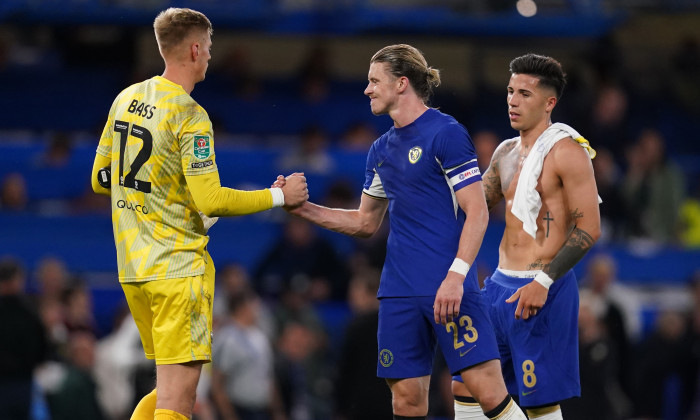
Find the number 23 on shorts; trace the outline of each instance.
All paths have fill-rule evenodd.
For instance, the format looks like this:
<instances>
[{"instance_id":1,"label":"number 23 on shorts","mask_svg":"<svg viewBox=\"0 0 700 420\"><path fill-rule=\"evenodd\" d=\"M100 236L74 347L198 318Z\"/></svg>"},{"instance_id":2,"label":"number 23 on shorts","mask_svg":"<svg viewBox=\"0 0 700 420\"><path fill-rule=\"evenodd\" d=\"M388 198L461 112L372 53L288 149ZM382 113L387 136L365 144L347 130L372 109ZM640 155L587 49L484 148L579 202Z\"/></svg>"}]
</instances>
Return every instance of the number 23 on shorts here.
<instances>
[{"instance_id":1,"label":"number 23 on shorts","mask_svg":"<svg viewBox=\"0 0 700 420\"><path fill-rule=\"evenodd\" d=\"M462 335L464 341L460 340L457 323L453 321L447 323L446 328L447 332L451 332L453 336L454 349L458 349L464 346L465 342L472 343L476 341L478 337L478 333L476 329L473 325L472 319L469 316L465 315L459 318L459 327L465 327L466 333Z\"/></svg>"}]
</instances>

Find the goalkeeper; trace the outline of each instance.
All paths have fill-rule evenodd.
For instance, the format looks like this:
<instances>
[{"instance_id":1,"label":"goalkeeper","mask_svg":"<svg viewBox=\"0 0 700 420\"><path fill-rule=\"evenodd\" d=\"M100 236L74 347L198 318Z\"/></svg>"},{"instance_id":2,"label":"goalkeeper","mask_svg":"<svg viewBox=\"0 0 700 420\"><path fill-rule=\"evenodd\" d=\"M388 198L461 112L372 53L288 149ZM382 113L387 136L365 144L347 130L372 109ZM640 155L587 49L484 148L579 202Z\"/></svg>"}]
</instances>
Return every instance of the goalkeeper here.
<instances>
[{"instance_id":1,"label":"goalkeeper","mask_svg":"<svg viewBox=\"0 0 700 420\"><path fill-rule=\"evenodd\" d=\"M210 57L212 25L206 16L190 9L170 8L160 13L154 21L155 36L166 67L163 74L133 85L121 92L113 102L97 151L92 173L92 184L94 192L111 195L113 230L117 252L119 279L140 334L146 357L156 361L156 389L141 400L132 416L132 420L187 419L191 416L202 365L211 361L212 308L215 270L207 249L208 236L200 211L209 217L245 215L284 205L293 207L301 204L309 197L305 178L301 175L288 178L284 187L252 191L242 191L221 187L215 158L212 125L207 113L189 96L195 84L204 80Z\"/></svg>"}]
</instances>

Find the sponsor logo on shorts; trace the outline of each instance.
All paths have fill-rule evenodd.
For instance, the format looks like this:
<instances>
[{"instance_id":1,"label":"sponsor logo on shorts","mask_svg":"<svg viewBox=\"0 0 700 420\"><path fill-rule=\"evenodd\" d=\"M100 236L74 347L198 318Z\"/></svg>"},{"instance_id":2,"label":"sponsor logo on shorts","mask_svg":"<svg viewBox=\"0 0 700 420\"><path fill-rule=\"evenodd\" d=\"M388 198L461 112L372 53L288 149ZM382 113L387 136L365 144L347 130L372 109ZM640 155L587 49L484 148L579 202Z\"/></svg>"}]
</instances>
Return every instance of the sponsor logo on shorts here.
<instances>
[{"instance_id":1,"label":"sponsor logo on shorts","mask_svg":"<svg viewBox=\"0 0 700 420\"><path fill-rule=\"evenodd\" d=\"M461 351L460 349L460 357L462 357L464 356L469 352L477 346L475 345L473 346L468 349L464 351Z\"/></svg>"},{"instance_id":2,"label":"sponsor logo on shorts","mask_svg":"<svg viewBox=\"0 0 700 420\"><path fill-rule=\"evenodd\" d=\"M526 396L531 394L537 391L535 390L537 389L529 391L525 392L527 391L522 391L521 394L522 396Z\"/></svg>"},{"instance_id":3,"label":"sponsor logo on shorts","mask_svg":"<svg viewBox=\"0 0 700 420\"><path fill-rule=\"evenodd\" d=\"M195 169L200 168L205 168L213 165L213 161L209 160L210 161L199 162L195 162L191 164L191 168Z\"/></svg>"},{"instance_id":4,"label":"sponsor logo on shorts","mask_svg":"<svg viewBox=\"0 0 700 420\"><path fill-rule=\"evenodd\" d=\"M417 163L420 159L422 155L422 149L417 146L410 149L408 154L408 158L410 163L413 164Z\"/></svg>"},{"instance_id":5,"label":"sponsor logo on shorts","mask_svg":"<svg viewBox=\"0 0 700 420\"><path fill-rule=\"evenodd\" d=\"M384 367L388 367L392 365L394 360L394 359L393 355L391 351L387 349L382 349L379 354L379 360L382 366Z\"/></svg>"},{"instance_id":6,"label":"sponsor logo on shorts","mask_svg":"<svg viewBox=\"0 0 700 420\"><path fill-rule=\"evenodd\" d=\"M209 157L211 152L210 144L210 140L209 136L195 135L194 138L194 147L193 151L196 158L201 159L205 159Z\"/></svg>"}]
</instances>

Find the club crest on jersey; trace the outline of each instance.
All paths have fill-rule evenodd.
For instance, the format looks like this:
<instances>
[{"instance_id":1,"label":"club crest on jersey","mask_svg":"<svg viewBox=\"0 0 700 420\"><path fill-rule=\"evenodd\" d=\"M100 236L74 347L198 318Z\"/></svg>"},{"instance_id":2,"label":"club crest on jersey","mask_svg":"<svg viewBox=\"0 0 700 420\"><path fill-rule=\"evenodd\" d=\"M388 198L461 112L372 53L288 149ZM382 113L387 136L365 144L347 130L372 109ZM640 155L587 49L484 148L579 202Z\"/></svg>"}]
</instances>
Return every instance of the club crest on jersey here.
<instances>
[{"instance_id":1,"label":"club crest on jersey","mask_svg":"<svg viewBox=\"0 0 700 420\"><path fill-rule=\"evenodd\" d=\"M205 159L209 157L211 152L209 136L195 135L194 138L194 156L199 159Z\"/></svg>"},{"instance_id":2,"label":"club crest on jersey","mask_svg":"<svg viewBox=\"0 0 700 420\"><path fill-rule=\"evenodd\" d=\"M419 161L422 155L422 149L417 146L410 149L408 155L409 163L414 164Z\"/></svg>"}]
</instances>

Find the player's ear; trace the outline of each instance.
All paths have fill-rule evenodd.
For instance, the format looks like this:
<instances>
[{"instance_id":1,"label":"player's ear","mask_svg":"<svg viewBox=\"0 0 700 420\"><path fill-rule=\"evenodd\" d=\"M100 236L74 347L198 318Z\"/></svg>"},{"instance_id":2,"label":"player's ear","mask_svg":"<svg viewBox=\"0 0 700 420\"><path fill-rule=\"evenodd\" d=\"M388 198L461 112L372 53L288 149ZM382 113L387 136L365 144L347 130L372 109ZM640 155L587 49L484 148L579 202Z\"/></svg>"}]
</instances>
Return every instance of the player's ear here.
<instances>
[{"instance_id":1,"label":"player's ear","mask_svg":"<svg viewBox=\"0 0 700 420\"><path fill-rule=\"evenodd\" d=\"M547 102L546 106L546 110L547 112L551 112L557 103L558 101L556 97L557 96L551 96L547 98L546 102Z\"/></svg>"},{"instance_id":2,"label":"player's ear","mask_svg":"<svg viewBox=\"0 0 700 420\"><path fill-rule=\"evenodd\" d=\"M397 90L400 94L401 93L406 90L409 84L408 78L404 76L402 76L398 78L397 83Z\"/></svg>"},{"instance_id":3,"label":"player's ear","mask_svg":"<svg viewBox=\"0 0 700 420\"><path fill-rule=\"evenodd\" d=\"M196 42L190 45L190 53L192 61L196 61L199 55L199 52L200 44Z\"/></svg>"}]
</instances>

